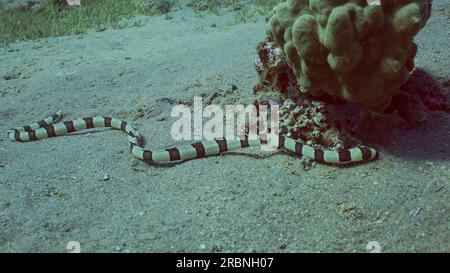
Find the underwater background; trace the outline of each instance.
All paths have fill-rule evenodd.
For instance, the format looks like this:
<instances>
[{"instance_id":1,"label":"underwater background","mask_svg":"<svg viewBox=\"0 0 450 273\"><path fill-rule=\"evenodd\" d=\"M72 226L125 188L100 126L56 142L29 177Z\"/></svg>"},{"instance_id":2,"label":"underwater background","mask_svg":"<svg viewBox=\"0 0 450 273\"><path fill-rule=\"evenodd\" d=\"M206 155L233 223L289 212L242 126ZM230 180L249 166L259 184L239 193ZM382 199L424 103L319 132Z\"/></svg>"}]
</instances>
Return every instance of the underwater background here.
<instances>
[{"instance_id":1,"label":"underwater background","mask_svg":"<svg viewBox=\"0 0 450 273\"><path fill-rule=\"evenodd\" d=\"M417 110L407 112L413 122L398 128L386 126L387 120L371 123L363 142L379 148L380 158L373 162L342 167L311 163L282 152L268 153L253 148L162 167L148 165L130 155L125 134L112 130L100 130L27 143L10 142L7 129L35 122L61 109L66 120L89 116L112 116L131 122L145 136L147 148L162 149L179 145L171 136L172 108L179 104L191 105L194 96L200 96L207 102L222 105L253 102L260 95L255 90L262 77L254 70L259 57L257 47L267 36L268 19L273 7L283 1L241 0L191 0L159 1L133 0L82 0L80 5L67 6L61 1L28 1L0 0L0 180L0 252L67 252L67 242L79 241L82 252L368 252L367 243L379 242L383 252L450 252L450 120L448 102L450 79L450 0L435 0L427 23L414 39L417 44L415 69L402 89L429 90L439 92L443 107L430 106L416 118Z\"/></svg>"}]
</instances>

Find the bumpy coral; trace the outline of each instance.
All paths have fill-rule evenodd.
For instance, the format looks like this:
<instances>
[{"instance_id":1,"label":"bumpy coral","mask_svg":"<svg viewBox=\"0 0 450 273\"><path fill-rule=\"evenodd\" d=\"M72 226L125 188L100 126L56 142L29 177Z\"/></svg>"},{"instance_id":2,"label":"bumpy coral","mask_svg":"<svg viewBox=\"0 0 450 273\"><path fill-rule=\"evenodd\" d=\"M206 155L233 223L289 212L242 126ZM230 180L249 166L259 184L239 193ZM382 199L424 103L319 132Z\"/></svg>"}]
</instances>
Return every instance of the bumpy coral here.
<instances>
[{"instance_id":1,"label":"bumpy coral","mask_svg":"<svg viewBox=\"0 0 450 273\"><path fill-rule=\"evenodd\" d=\"M287 61L297 78L301 91L316 95L324 91L331 95L339 97L347 101L360 104L373 111L381 111L388 107L393 96L407 79L409 73L414 67L414 59L417 49L413 39L429 18L431 7L431 0L381 0L381 5L369 5L367 0L289 0L280 4L275 8L268 25L268 38L280 45L287 57Z\"/></svg>"},{"instance_id":2,"label":"bumpy coral","mask_svg":"<svg viewBox=\"0 0 450 273\"><path fill-rule=\"evenodd\" d=\"M386 110L382 112L386 117L379 116L380 123L385 123L389 128L406 127L413 127L426 120L427 113L433 111L442 111L450 113L450 99L444 87L439 85L437 81L431 75L424 71L416 68L409 76L407 82L400 87L398 92L393 96L391 104ZM335 108L333 114L336 117L341 116L345 112L344 101L338 98L325 94L313 98L306 93L298 92L298 88L297 80L292 69L288 66L286 58L282 52L282 49L272 42L266 40L260 43L257 48L259 58L255 62L255 68L260 78L260 82L254 86L254 93L263 99L261 103L267 102L264 98L272 96L271 103L274 101L279 104L289 99L295 102L314 99L319 102L326 103L325 108ZM379 129L381 124L374 125L369 123L367 126ZM281 95L275 99L275 94ZM338 107L334 107L337 103Z\"/></svg>"}]
</instances>

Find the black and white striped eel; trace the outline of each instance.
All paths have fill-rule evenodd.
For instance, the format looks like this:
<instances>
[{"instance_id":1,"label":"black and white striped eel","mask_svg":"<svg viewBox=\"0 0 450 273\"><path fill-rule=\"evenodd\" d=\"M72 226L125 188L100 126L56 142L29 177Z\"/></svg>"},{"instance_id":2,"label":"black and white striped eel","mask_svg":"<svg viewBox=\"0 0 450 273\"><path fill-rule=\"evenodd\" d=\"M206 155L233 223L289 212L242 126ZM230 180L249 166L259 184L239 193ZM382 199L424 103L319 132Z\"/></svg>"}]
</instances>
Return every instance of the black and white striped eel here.
<instances>
[{"instance_id":1,"label":"black and white striped eel","mask_svg":"<svg viewBox=\"0 0 450 273\"><path fill-rule=\"evenodd\" d=\"M255 139L246 138L239 140L216 139L212 141L199 142L182 147L156 151L145 150L142 146L143 140L142 135L134 127L118 118L104 117L87 117L55 124L54 123L62 118L62 112L59 111L51 116L31 125L10 129L8 132L8 137L11 141L26 142L34 141L63 135L87 129L107 127L120 130L128 134L128 140L132 154L139 159L149 163L164 163L177 161L181 161L215 155L230 151L248 147L257 147L264 143L259 137ZM374 160L378 157L378 151L372 148L366 147L360 147L338 151L315 149L307 145L302 144L289 137L279 136L279 143L278 148L282 148L300 156L306 156L320 163L331 164L344 164L360 162L368 162Z\"/></svg>"}]
</instances>

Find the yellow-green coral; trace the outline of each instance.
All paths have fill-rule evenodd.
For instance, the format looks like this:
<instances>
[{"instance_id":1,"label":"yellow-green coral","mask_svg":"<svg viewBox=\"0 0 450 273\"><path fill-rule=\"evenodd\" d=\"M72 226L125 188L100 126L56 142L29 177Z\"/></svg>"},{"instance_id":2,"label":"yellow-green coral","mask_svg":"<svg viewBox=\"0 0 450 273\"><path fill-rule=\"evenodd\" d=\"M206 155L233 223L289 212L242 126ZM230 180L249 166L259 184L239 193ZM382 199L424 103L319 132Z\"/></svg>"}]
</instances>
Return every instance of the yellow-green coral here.
<instances>
[{"instance_id":1,"label":"yellow-green coral","mask_svg":"<svg viewBox=\"0 0 450 273\"><path fill-rule=\"evenodd\" d=\"M417 47L413 41L414 37L425 24L430 15L431 0L381 0L381 5L369 5L366 0L289 0L275 7L268 24L268 37L282 47L290 66L297 77L300 88L303 92L318 94L324 91L332 95L340 97L350 102L359 103L370 110L381 111L389 105L392 97L406 80L409 73L413 68Z\"/></svg>"}]
</instances>

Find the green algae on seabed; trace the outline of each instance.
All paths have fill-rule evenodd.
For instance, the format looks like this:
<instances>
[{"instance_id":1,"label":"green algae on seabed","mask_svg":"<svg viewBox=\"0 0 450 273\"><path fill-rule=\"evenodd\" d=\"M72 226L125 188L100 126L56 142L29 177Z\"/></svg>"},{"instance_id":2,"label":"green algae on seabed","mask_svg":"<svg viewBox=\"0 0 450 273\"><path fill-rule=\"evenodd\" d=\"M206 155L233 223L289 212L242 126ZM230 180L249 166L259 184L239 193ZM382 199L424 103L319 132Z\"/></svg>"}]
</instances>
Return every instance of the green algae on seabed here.
<instances>
[{"instance_id":1,"label":"green algae on seabed","mask_svg":"<svg viewBox=\"0 0 450 273\"><path fill-rule=\"evenodd\" d=\"M91 29L98 31L102 31L108 28L125 28L140 25L141 23L130 19L139 15L152 16L167 13L171 7L182 7L179 0L96 0L85 1L81 6L66 8L59 7L50 0L46 0L36 9L23 9L7 11L0 9L0 44L2 45L21 40L32 40L40 38L85 34ZM279 3L279 0L251 0L244 6L240 0L189 0L186 6L193 8L201 17L201 12L210 12L218 15L226 8L232 8L235 13L232 25L248 21L262 15L267 15L274 6Z\"/></svg>"},{"instance_id":2,"label":"green algae on seabed","mask_svg":"<svg viewBox=\"0 0 450 273\"><path fill-rule=\"evenodd\" d=\"M138 23L128 20L126 20L138 15L159 15L158 5L141 3L134 0L96 0L84 1L82 6L77 6L64 8L57 5L51 0L47 0L42 3L40 9L26 9L12 10L8 11L0 9L0 44L4 45L19 40L30 40L49 37L86 34L89 29L102 30L109 28L123 28L136 25ZM159 1L150 1L157 3Z\"/></svg>"}]
</instances>

